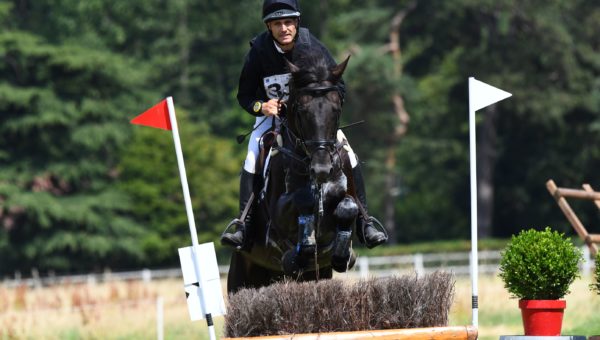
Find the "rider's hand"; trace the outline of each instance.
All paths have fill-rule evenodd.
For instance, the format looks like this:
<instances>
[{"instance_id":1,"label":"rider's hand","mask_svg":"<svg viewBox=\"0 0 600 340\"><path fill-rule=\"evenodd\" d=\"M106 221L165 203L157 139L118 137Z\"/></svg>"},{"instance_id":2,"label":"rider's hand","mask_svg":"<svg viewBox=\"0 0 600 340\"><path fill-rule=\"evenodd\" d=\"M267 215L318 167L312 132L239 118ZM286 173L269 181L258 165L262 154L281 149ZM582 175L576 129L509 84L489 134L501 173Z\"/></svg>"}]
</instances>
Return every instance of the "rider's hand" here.
<instances>
[{"instance_id":1,"label":"rider's hand","mask_svg":"<svg viewBox=\"0 0 600 340\"><path fill-rule=\"evenodd\" d=\"M276 99L271 99L268 101L263 103L262 106L261 111L263 115L268 116L273 116L278 115L280 109L282 104L283 103Z\"/></svg>"}]
</instances>

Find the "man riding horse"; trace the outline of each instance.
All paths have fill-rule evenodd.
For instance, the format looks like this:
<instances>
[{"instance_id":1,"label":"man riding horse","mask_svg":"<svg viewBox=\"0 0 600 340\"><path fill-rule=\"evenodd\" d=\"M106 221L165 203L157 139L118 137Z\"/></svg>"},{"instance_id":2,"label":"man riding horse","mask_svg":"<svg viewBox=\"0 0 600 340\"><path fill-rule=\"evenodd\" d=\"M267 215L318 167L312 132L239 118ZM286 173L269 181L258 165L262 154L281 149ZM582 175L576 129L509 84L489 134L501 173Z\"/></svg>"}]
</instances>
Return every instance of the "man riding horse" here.
<instances>
[{"instance_id":1,"label":"man riding horse","mask_svg":"<svg viewBox=\"0 0 600 340\"><path fill-rule=\"evenodd\" d=\"M240 177L240 219L236 218L227 227L221 238L221 243L239 249L244 246L251 229L252 204L248 204L253 196L257 158L259 154L259 142L262 135L276 126L275 116L285 115L285 104L289 91L290 72L285 61L293 63L308 54L321 54L331 67L336 66L334 59L324 45L304 28L299 27L300 13L297 0L264 0L262 14L267 30L250 41L251 48L246 57L240 77L237 99L242 108L257 117L248 147L248 151ZM368 216L365 188L362 173L357 157L350 149L349 155L356 197L362 206L356 227L359 240L370 249L387 241L386 233L377 229L373 223L373 218ZM341 80L338 91L343 99L345 92L343 80Z\"/></svg>"}]
</instances>

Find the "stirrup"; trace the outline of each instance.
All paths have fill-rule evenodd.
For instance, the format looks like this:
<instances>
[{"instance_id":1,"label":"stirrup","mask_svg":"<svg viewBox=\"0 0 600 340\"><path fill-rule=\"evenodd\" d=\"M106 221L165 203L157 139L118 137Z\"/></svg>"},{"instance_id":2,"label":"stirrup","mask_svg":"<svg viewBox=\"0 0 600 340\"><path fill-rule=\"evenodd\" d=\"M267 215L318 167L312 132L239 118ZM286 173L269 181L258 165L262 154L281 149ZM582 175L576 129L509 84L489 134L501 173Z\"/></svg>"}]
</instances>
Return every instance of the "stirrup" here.
<instances>
[{"instance_id":1,"label":"stirrup","mask_svg":"<svg viewBox=\"0 0 600 340\"><path fill-rule=\"evenodd\" d=\"M361 229L362 240L365 246L369 249L371 249L384 243L389 239L389 236L386 229L385 229L380 221L376 218L372 216L368 216L368 218L363 218L362 231ZM374 229L384 234L385 238L381 240L371 243L367 241L366 234L366 229L368 224L372 224Z\"/></svg>"},{"instance_id":2,"label":"stirrup","mask_svg":"<svg viewBox=\"0 0 600 340\"><path fill-rule=\"evenodd\" d=\"M245 222L238 218L234 218L227 226L221 235L220 241L222 245L231 246L237 250L241 250L246 242L246 227ZM239 226L243 227L242 236L243 239L241 243L234 242L229 238L238 232L237 228L232 232L229 231L232 226Z\"/></svg>"}]
</instances>

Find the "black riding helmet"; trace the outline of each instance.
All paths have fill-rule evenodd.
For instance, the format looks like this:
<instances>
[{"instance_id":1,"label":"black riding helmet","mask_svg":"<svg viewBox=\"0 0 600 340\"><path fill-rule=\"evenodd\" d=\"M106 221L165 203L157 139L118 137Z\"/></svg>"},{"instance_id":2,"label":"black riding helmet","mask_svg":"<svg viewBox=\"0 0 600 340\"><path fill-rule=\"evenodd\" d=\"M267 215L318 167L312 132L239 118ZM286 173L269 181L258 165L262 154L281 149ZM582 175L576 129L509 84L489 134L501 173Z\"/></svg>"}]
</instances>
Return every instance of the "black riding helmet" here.
<instances>
[{"instance_id":1,"label":"black riding helmet","mask_svg":"<svg viewBox=\"0 0 600 340\"><path fill-rule=\"evenodd\" d=\"M299 18L301 14L299 9L298 0L264 0L262 12L263 16L263 22L267 23L268 21L286 18Z\"/></svg>"}]
</instances>

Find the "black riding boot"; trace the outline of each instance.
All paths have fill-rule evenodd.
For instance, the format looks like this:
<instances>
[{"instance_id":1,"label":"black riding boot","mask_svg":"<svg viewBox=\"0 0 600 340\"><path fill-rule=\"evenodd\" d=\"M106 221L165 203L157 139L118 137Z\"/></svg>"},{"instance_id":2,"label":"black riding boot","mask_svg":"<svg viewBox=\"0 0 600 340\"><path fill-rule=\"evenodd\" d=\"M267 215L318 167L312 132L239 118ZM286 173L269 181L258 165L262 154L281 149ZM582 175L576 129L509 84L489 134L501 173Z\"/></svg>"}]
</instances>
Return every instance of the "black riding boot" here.
<instances>
[{"instance_id":1,"label":"black riding boot","mask_svg":"<svg viewBox=\"0 0 600 340\"><path fill-rule=\"evenodd\" d=\"M368 217L365 186L360 165L356 165L352 170L357 198L364 209L364 216L363 214L363 210L359 210L359 215L357 218L357 225L356 229L359 240L369 248L373 248L388 241L388 237L386 233L377 229L373 224L374 218L369 216Z\"/></svg>"},{"instance_id":2,"label":"black riding boot","mask_svg":"<svg viewBox=\"0 0 600 340\"><path fill-rule=\"evenodd\" d=\"M231 246L238 249L242 248L245 244L246 238L251 227L249 224L253 207L250 207L243 221L238 218L236 218L231 221L226 228L221 237L221 245ZM248 172L243 169L240 178L240 219L253 191L254 181L254 174ZM229 229L235 225L235 229L233 232Z\"/></svg>"}]
</instances>

